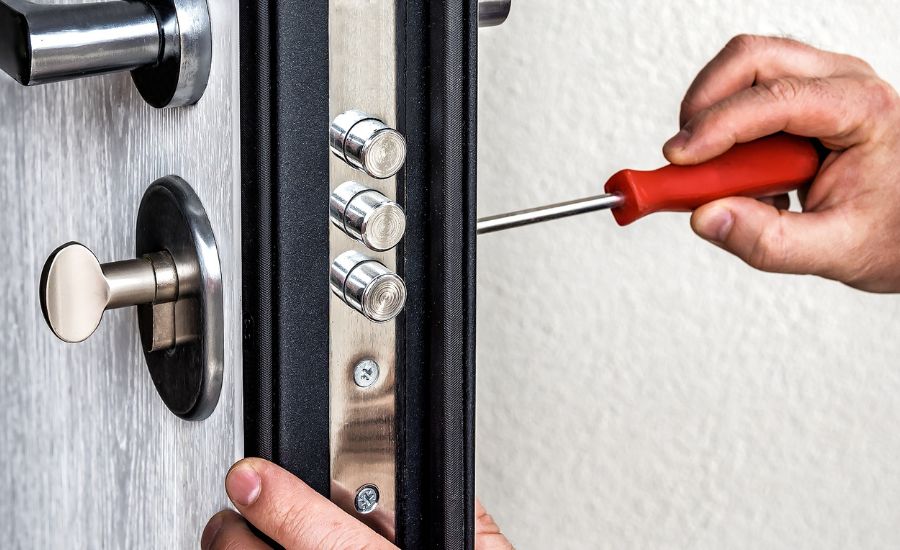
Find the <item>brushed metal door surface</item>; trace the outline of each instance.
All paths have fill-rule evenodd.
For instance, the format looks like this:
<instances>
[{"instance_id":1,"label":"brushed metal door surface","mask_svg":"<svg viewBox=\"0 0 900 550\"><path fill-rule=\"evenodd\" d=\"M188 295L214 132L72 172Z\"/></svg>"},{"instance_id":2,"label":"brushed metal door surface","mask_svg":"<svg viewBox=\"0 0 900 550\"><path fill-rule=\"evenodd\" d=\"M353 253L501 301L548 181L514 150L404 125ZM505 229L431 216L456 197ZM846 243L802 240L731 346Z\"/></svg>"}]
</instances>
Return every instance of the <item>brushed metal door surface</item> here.
<instances>
[{"instance_id":1,"label":"brushed metal door surface","mask_svg":"<svg viewBox=\"0 0 900 550\"><path fill-rule=\"evenodd\" d=\"M0 76L0 314L4 334L0 339L0 547L8 548L196 548L205 519L228 504L222 481L229 466L242 451L241 388L240 245L237 0L213 0L210 5L213 28L213 65L208 90L197 106L160 112L144 104L127 73L23 89L4 75ZM224 278L225 382L217 409L207 421L188 423L170 413L157 395L143 359L134 308L107 312L99 330L86 342L74 346L57 340L44 324L36 291L44 259L59 245L75 239L93 249L102 262L133 257L135 216L142 194L152 181L167 174L179 174L193 186L204 204L216 235Z\"/></svg>"}]
</instances>

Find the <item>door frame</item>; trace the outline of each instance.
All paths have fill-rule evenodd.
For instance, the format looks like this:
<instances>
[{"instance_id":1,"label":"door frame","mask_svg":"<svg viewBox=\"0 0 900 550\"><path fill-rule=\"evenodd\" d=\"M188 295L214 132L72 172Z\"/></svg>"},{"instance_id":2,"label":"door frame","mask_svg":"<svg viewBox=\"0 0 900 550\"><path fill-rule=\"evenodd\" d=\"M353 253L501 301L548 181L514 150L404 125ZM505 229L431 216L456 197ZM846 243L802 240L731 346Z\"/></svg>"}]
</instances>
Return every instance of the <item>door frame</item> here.
<instances>
[{"instance_id":1,"label":"door frame","mask_svg":"<svg viewBox=\"0 0 900 550\"><path fill-rule=\"evenodd\" d=\"M398 322L397 434L397 544L406 548L473 548L474 538L475 235L477 64L477 0L396 0L398 129L410 143L406 165L399 178L399 198L407 213L407 231L399 252L399 270L408 287L407 307ZM296 474L321 494L329 495L328 210L328 1L244 0L241 5L241 102L244 346L244 421L246 454L270 459Z\"/></svg>"}]
</instances>

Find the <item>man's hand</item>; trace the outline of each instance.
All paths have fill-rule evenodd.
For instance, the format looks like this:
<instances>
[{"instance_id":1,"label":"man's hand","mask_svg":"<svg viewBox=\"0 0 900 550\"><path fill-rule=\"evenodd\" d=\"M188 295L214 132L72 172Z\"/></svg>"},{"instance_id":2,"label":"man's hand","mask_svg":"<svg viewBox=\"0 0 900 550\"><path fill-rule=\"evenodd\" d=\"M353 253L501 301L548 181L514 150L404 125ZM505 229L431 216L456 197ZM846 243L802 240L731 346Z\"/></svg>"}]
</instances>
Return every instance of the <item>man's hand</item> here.
<instances>
[{"instance_id":1,"label":"man's hand","mask_svg":"<svg viewBox=\"0 0 900 550\"><path fill-rule=\"evenodd\" d=\"M861 59L822 51L792 40L752 36L738 36L697 75L682 104L681 121L683 129L664 146L664 154L674 164L696 164L718 156L737 143L748 142L780 131L818 139L831 151L814 183L799 192L804 213L787 212L787 196L763 201L744 198L728 198L703 206L692 215L692 226L696 233L759 269L772 272L821 275L870 292L900 292L900 96Z\"/></svg>"},{"instance_id":2,"label":"man's hand","mask_svg":"<svg viewBox=\"0 0 900 550\"><path fill-rule=\"evenodd\" d=\"M397 549L391 543L314 491L300 480L280 467L261 459L250 458L242 460L233 466L226 477L226 491L241 515L229 510L218 513L208 522L201 538L201 547L205 550L269 549L268 545L254 535L249 528L251 524L288 550L332 550L353 549L380 550ZM476 503L476 550L511 550L512 547L480 505Z\"/></svg>"}]
</instances>

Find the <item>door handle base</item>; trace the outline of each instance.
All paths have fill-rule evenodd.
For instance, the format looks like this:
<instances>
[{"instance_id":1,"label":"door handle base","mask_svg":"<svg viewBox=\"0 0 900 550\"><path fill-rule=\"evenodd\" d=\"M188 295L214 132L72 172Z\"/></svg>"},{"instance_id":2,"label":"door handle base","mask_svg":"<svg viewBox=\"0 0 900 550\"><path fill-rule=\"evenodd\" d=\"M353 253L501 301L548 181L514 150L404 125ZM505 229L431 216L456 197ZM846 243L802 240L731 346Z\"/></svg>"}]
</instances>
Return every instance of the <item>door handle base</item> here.
<instances>
[{"instance_id":1,"label":"door handle base","mask_svg":"<svg viewBox=\"0 0 900 550\"><path fill-rule=\"evenodd\" d=\"M218 402L223 382L224 364L224 321L222 272L214 233L200 199L185 181L175 176L168 176L155 181L145 193L138 212L136 227L136 256L140 257L161 250L168 251L178 268L179 279L178 300L163 304L144 304L138 306L138 321L146 361L153 382L162 400L173 413L186 420L203 420L212 413Z\"/></svg>"}]
</instances>

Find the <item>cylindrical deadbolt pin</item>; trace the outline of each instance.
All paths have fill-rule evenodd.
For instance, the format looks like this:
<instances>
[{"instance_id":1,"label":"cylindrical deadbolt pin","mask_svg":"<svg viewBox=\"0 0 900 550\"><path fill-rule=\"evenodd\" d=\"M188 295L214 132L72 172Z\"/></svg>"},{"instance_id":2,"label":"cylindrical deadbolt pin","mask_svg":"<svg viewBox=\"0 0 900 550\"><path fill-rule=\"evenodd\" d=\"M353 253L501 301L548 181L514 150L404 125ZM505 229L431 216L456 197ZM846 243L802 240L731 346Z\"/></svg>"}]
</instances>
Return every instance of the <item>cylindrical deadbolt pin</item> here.
<instances>
[{"instance_id":1,"label":"cylindrical deadbolt pin","mask_svg":"<svg viewBox=\"0 0 900 550\"><path fill-rule=\"evenodd\" d=\"M354 168L360 170L377 179L385 179L396 175L404 165L406 157L406 142L404 137L396 130L389 127L379 119L357 110L353 110L342 113L335 118L330 127L330 145L333 153Z\"/></svg>"},{"instance_id":2,"label":"cylindrical deadbolt pin","mask_svg":"<svg viewBox=\"0 0 900 550\"><path fill-rule=\"evenodd\" d=\"M395 247L405 234L406 220L403 210L398 204L379 192L351 181L342 184L335 189L330 198L330 216L332 223L352 238L363 243L370 249L376 251L386 251Z\"/></svg>"},{"instance_id":3,"label":"cylindrical deadbolt pin","mask_svg":"<svg viewBox=\"0 0 900 550\"><path fill-rule=\"evenodd\" d=\"M407 293L403 280L381 263L355 251L350 251L342 254L336 258L331 267L330 280L332 291L345 303L374 322L384 322L392 320L402 312L405 304Z\"/></svg>"}]
</instances>

